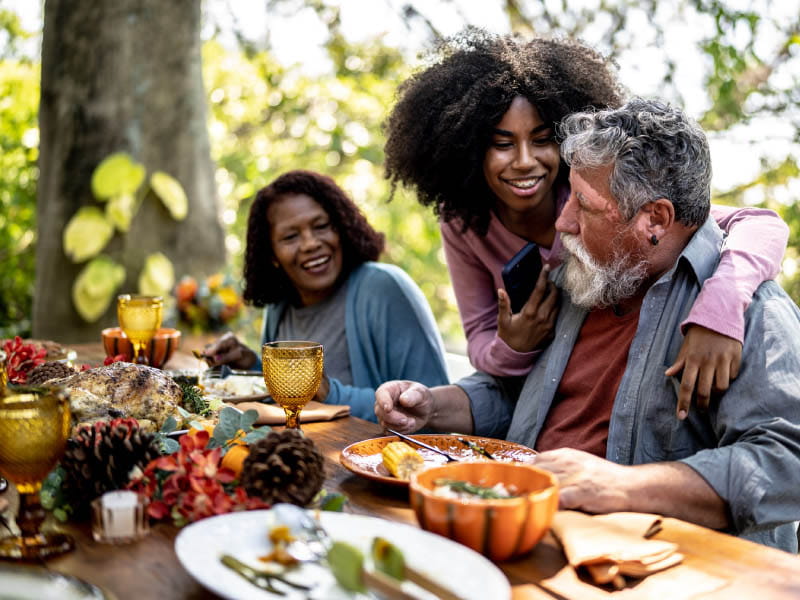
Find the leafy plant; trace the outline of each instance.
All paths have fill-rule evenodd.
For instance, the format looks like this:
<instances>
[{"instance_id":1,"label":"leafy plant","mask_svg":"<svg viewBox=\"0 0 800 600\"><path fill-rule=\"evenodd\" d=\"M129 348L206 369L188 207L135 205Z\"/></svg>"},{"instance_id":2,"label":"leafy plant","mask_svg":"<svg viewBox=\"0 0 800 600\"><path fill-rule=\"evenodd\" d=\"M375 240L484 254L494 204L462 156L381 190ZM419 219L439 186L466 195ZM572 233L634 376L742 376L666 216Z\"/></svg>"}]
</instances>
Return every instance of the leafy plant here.
<instances>
[{"instance_id":1,"label":"leafy plant","mask_svg":"<svg viewBox=\"0 0 800 600\"><path fill-rule=\"evenodd\" d=\"M75 263L89 261L76 278L72 290L72 300L78 312L85 321L95 322L107 309L116 291L125 279L125 268L109 257L100 254L117 231L123 234L127 233L145 195L141 190L146 174L145 167L123 151L109 156L97 166L92 176L91 187L96 200L106 205L104 210L95 205L81 207L66 225L63 235L63 248L68 257ZM140 294L160 295L169 293L174 285L175 276L171 261L159 251L148 256L138 280ZM182 221L188 214L188 200L180 183L168 174L156 170L150 177L149 188L165 205L174 219Z\"/></svg>"}]
</instances>

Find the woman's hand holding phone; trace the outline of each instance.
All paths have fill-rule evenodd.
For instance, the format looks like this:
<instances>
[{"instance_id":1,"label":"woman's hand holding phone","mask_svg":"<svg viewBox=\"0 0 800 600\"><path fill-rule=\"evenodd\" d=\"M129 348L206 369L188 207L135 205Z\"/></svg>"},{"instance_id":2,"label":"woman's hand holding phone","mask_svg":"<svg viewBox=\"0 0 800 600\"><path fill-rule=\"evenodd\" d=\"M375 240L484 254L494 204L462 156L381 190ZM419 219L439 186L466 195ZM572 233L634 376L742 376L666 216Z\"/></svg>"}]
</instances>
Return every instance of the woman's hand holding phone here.
<instances>
[{"instance_id":1,"label":"woman's hand holding phone","mask_svg":"<svg viewBox=\"0 0 800 600\"><path fill-rule=\"evenodd\" d=\"M540 272L532 293L518 313L512 313L510 300L507 292L503 289L498 289L498 335L509 347L518 352L529 352L546 345L552 338L559 307L558 300L559 296L557 288L548 278L549 269L546 265Z\"/></svg>"}]
</instances>

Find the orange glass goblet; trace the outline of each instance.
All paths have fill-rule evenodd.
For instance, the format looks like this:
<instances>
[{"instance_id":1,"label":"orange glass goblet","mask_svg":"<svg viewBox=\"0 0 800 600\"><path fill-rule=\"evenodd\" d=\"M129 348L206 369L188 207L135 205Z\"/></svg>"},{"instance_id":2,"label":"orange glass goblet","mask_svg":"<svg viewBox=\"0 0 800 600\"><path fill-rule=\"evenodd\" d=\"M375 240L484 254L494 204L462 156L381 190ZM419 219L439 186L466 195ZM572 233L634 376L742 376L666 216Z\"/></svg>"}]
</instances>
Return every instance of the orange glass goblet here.
<instances>
[{"instance_id":1,"label":"orange glass goblet","mask_svg":"<svg viewBox=\"0 0 800 600\"><path fill-rule=\"evenodd\" d=\"M0 539L0 558L23 560L39 559L69 551L75 547L72 538L62 533L42 533L41 526L46 514L39 501L39 494L43 480L64 453L71 426L69 399L66 391L50 388L37 388L9 387L0 399L0 474L15 485L19 494L19 507L17 519L19 535Z\"/></svg>"},{"instance_id":2,"label":"orange glass goblet","mask_svg":"<svg viewBox=\"0 0 800 600\"><path fill-rule=\"evenodd\" d=\"M317 342L303 341L277 341L264 344L262 348L262 358L263 376L270 395L285 411L287 419L286 428L300 429L299 416L303 408L316 394L321 383L323 371L323 346Z\"/></svg>"}]
</instances>

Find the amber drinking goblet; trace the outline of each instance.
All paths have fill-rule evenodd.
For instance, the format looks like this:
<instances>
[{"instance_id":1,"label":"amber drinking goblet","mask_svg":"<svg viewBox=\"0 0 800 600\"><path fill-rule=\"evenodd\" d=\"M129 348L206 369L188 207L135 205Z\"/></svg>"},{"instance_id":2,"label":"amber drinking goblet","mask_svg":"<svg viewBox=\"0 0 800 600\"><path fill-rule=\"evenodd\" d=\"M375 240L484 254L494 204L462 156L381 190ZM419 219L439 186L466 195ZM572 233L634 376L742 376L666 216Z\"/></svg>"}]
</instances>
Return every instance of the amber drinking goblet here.
<instances>
[{"instance_id":1,"label":"amber drinking goblet","mask_svg":"<svg viewBox=\"0 0 800 600\"><path fill-rule=\"evenodd\" d=\"M155 335L161 325L163 308L163 299L159 296L144 296L125 294L117 296L117 313L120 327L131 342L134 352L133 363L148 364L147 358L143 350Z\"/></svg>"},{"instance_id":2,"label":"amber drinking goblet","mask_svg":"<svg viewBox=\"0 0 800 600\"><path fill-rule=\"evenodd\" d=\"M9 387L0 399L0 474L16 485L19 496L19 507L17 519L20 534L0 540L0 558L27 560L38 559L68 551L75 547L72 538L62 533L42 533L40 529L46 514L39 501L39 492L44 478L55 465L64 452L71 425L69 399L67 393L61 390L48 388L17 388Z\"/></svg>"},{"instance_id":3,"label":"amber drinking goblet","mask_svg":"<svg viewBox=\"0 0 800 600\"><path fill-rule=\"evenodd\" d=\"M262 359L263 375L268 391L277 404L283 408L287 417L286 428L300 429L299 418L302 409L315 395L320 385L323 372L323 347L320 343L305 341L277 341L264 344L262 348Z\"/></svg>"}]
</instances>

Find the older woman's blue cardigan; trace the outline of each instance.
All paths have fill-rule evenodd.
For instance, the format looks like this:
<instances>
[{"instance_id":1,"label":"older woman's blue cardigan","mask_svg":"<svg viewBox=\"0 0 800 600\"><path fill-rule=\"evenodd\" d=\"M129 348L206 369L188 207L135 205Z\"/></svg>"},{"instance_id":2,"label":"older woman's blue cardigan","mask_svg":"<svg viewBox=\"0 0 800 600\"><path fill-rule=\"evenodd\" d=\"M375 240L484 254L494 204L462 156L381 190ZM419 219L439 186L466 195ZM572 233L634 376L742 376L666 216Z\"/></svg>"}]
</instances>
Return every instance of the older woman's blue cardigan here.
<instances>
[{"instance_id":1,"label":"older woman's blue cardigan","mask_svg":"<svg viewBox=\"0 0 800 600\"><path fill-rule=\"evenodd\" d=\"M402 269L386 263L367 262L356 268L350 275L347 282L345 328L353 382L352 387L330 377L330 390L325 402L332 404L349 404L352 415L376 422L374 411L374 391L382 382L397 379L406 379L432 386L446 384L448 380L443 344L430 308L420 289ZM280 321L287 306L286 301L266 306L261 342L274 341Z\"/></svg>"}]
</instances>

